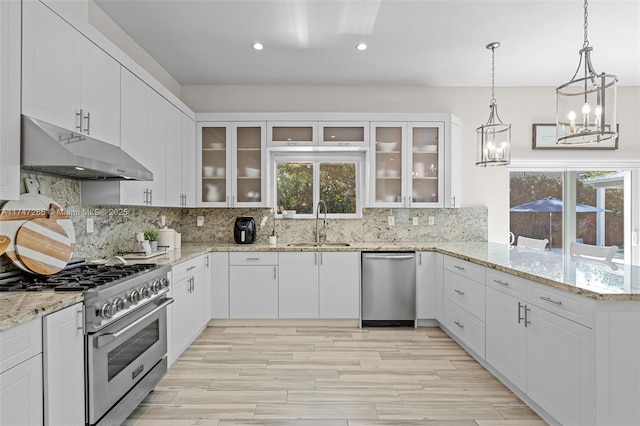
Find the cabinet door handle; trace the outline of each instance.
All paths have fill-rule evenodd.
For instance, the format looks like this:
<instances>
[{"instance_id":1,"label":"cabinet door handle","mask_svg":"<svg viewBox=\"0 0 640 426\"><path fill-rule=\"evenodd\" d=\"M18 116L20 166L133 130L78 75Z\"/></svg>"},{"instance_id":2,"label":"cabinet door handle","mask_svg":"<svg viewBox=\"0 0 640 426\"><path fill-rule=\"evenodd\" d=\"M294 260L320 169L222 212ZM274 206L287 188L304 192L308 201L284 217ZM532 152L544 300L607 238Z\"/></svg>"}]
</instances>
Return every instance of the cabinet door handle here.
<instances>
[{"instance_id":1,"label":"cabinet door handle","mask_svg":"<svg viewBox=\"0 0 640 426\"><path fill-rule=\"evenodd\" d=\"M149 192L149 205L153 204L152 203L152 189L150 189Z\"/></svg>"},{"instance_id":2,"label":"cabinet door handle","mask_svg":"<svg viewBox=\"0 0 640 426\"><path fill-rule=\"evenodd\" d=\"M454 321L454 322L458 327L463 328L464 328L464 325L461 323L457 321Z\"/></svg>"},{"instance_id":3,"label":"cabinet door handle","mask_svg":"<svg viewBox=\"0 0 640 426\"><path fill-rule=\"evenodd\" d=\"M90 112L87 112L86 119L86 125L85 131L88 136L90 133Z\"/></svg>"},{"instance_id":4,"label":"cabinet door handle","mask_svg":"<svg viewBox=\"0 0 640 426\"><path fill-rule=\"evenodd\" d=\"M526 305L524 305L524 324L525 328L531 323L528 319L528 313L531 309Z\"/></svg>"},{"instance_id":5,"label":"cabinet door handle","mask_svg":"<svg viewBox=\"0 0 640 426\"><path fill-rule=\"evenodd\" d=\"M521 317L521 309L526 306L524 305L520 302L518 302L518 324L520 324L523 319L525 318Z\"/></svg>"},{"instance_id":6,"label":"cabinet door handle","mask_svg":"<svg viewBox=\"0 0 640 426\"><path fill-rule=\"evenodd\" d=\"M80 306L76 312L77 326L77 330L82 330L80 331L84 332L84 310L83 306Z\"/></svg>"},{"instance_id":7,"label":"cabinet door handle","mask_svg":"<svg viewBox=\"0 0 640 426\"><path fill-rule=\"evenodd\" d=\"M509 284L510 283L506 282L500 280L496 280L494 279L493 281L501 285L505 286L509 286Z\"/></svg>"},{"instance_id":8,"label":"cabinet door handle","mask_svg":"<svg viewBox=\"0 0 640 426\"><path fill-rule=\"evenodd\" d=\"M455 292L461 295L462 295L466 294L464 292L457 289L454 289Z\"/></svg>"},{"instance_id":9,"label":"cabinet door handle","mask_svg":"<svg viewBox=\"0 0 640 426\"><path fill-rule=\"evenodd\" d=\"M466 269L463 267L458 265L454 265L454 266L456 269L464 271Z\"/></svg>"},{"instance_id":10,"label":"cabinet door handle","mask_svg":"<svg viewBox=\"0 0 640 426\"><path fill-rule=\"evenodd\" d=\"M558 305L562 305L562 301L558 301L551 298L550 297L540 296L540 300L541 299L548 302Z\"/></svg>"},{"instance_id":11,"label":"cabinet door handle","mask_svg":"<svg viewBox=\"0 0 640 426\"><path fill-rule=\"evenodd\" d=\"M419 253L419 265L422 265L422 253Z\"/></svg>"},{"instance_id":12,"label":"cabinet door handle","mask_svg":"<svg viewBox=\"0 0 640 426\"><path fill-rule=\"evenodd\" d=\"M79 119L79 123L80 124L76 125L76 129L82 132L82 125L84 116L83 114L83 110L82 108L76 113L76 117L80 118Z\"/></svg>"},{"instance_id":13,"label":"cabinet door handle","mask_svg":"<svg viewBox=\"0 0 640 426\"><path fill-rule=\"evenodd\" d=\"M205 267L208 268L209 268L210 264L209 266L209 257L207 254L205 257Z\"/></svg>"},{"instance_id":14,"label":"cabinet door handle","mask_svg":"<svg viewBox=\"0 0 640 426\"><path fill-rule=\"evenodd\" d=\"M323 253L319 253L320 259L320 264L322 267L323 263Z\"/></svg>"},{"instance_id":15,"label":"cabinet door handle","mask_svg":"<svg viewBox=\"0 0 640 426\"><path fill-rule=\"evenodd\" d=\"M318 254L316 251L314 254L314 265L318 265Z\"/></svg>"},{"instance_id":16,"label":"cabinet door handle","mask_svg":"<svg viewBox=\"0 0 640 426\"><path fill-rule=\"evenodd\" d=\"M274 266L273 270L274 272L274 280L278 279L277 278L277 267Z\"/></svg>"},{"instance_id":17,"label":"cabinet door handle","mask_svg":"<svg viewBox=\"0 0 640 426\"><path fill-rule=\"evenodd\" d=\"M456 196L452 196L451 199L452 197L452 207L455 208L456 206Z\"/></svg>"}]
</instances>

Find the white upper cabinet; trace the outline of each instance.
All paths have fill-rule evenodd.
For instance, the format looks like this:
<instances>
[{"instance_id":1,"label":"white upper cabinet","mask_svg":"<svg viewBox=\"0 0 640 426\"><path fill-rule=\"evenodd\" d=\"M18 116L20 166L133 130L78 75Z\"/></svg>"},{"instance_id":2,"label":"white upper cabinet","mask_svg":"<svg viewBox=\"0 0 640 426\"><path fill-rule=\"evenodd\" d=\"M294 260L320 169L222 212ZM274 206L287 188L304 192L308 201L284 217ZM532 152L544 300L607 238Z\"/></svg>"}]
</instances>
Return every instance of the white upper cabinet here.
<instances>
[{"instance_id":1,"label":"white upper cabinet","mask_svg":"<svg viewBox=\"0 0 640 426\"><path fill-rule=\"evenodd\" d=\"M276 122L267 122L267 144L270 146L303 146L316 145L318 140L317 131L317 122L302 122L294 121L290 122L282 121Z\"/></svg>"},{"instance_id":2,"label":"white upper cabinet","mask_svg":"<svg viewBox=\"0 0 640 426\"><path fill-rule=\"evenodd\" d=\"M24 1L23 6L23 24L22 113L59 126L68 130L88 135L115 145L120 146L120 64L112 58L41 3L37 1Z\"/></svg>"},{"instance_id":3,"label":"white upper cabinet","mask_svg":"<svg viewBox=\"0 0 640 426\"><path fill-rule=\"evenodd\" d=\"M321 122L318 124L319 140L319 146L344 146L367 147L369 139L369 122L337 122Z\"/></svg>"},{"instance_id":4,"label":"white upper cabinet","mask_svg":"<svg viewBox=\"0 0 640 426\"><path fill-rule=\"evenodd\" d=\"M166 185L166 206L179 207L183 205L182 176L183 163L182 162L182 113L172 105L167 104L166 113L166 154L165 163ZM192 164L192 170L195 163L195 158Z\"/></svg>"},{"instance_id":5,"label":"white upper cabinet","mask_svg":"<svg viewBox=\"0 0 640 426\"><path fill-rule=\"evenodd\" d=\"M266 205L266 153L265 122L200 122L197 126L197 139L198 167L197 184L198 206L213 207L260 207Z\"/></svg>"},{"instance_id":6,"label":"white upper cabinet","mask_svg":"<svg viewBox=\"0 0 640 426\"><path fill-rule=\"evenodd\" d=\"M196 207L196 169L197 159L196 136L196 122L186 115L182 113L182 127L181 125L182 137L181 155L182 167L181 182L182 186L181 193L181 207Z\"/></svg>"},{"instance_id":7,"label":"white upper cabinet","mask_svg":"<svg viewBox=\"0 0 640 426\"><path fill-rule=\"evenodd\" d=\"M370 207L459 207L459 168L455 165L459 160L457 149L459 142L459 132L452 132L453 123L449 120L441 121L409 122L371 122L371 142L369 155L371 167Z\"/></svg>"},{"instance_id":8,"label":"white upper cabinet","mask_svg":"<svg viewBox=\"0 0 640 426\"><path fill-rule=\"evenodd\" d=\"M0 200L18 199L20 192L20 131L21 127L20 120L20 45L21 35L20 2L12 1L0 1Z\"/></svg>"}]
</instances>

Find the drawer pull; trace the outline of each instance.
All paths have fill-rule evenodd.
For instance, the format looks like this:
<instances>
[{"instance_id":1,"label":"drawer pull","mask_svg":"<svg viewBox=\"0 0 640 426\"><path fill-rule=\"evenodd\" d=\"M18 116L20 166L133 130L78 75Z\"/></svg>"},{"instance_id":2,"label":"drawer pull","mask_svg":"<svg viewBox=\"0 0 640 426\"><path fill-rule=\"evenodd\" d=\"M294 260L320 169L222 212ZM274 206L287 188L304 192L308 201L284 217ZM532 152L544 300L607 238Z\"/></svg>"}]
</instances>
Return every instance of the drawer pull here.
<instances>
[{"instance_id":1,"label":"drawer pull","mask_svg":"<svg viewBox=\"0 0 640 426\"><path fill-rule=\"evenodd\" d=\"M562 301L558 301L553 299L549 297L540 296L540 300L541 299L548 302L553 303L557 305L562 305Z\"/></svg>"},{"instance_id":2,"label":"drawer pull","mask_svg":"<svg viewBox=\"0 0 640 426\"><path fill-rule=\"evenodd\" d=\"M499 280L492 280L495 282L501 285L505 286L509 286L509 284L510 283Z\"/></svg>"},{"instance_id":3,"label":"drawer pull","mask_svg":"<svg viewBox=\"0 0 640 426\"><path fill-rule=\"evenodd\" d=\"M464 325L457 321L454 321L454 322L458 327L463 328L464 328Z\"/></svg>"},{"instance_id":4,"label":"drawer pull","mask_svg":"<svg viewBox=\"0 0 640 426\"><path fill-rule=\"evenodd\" d=\"M465 268L463 267L458 265L454 265L455 268L461 270L463 270L464 272Z\"/></svg>"},{"instance_id":5,"label":"drawer pull","mask_svg":"<svg viewBox=\"0 0 640 426\"><path fill-rule=\"evenodd\" d=\"M249 261L257 261L261 259L258 257L247 257L246 260Z\"/></svg>"},{"instance_id":6,"label":"drawer pull","mask_svg":"<svg viewBox=\"0 0 640 426\"><path fill-rule=\"evenodd\" d=\"M188 266L187 271L188 271L192 270L196 268L196 265L194 265L189 267Z\"/></svg>"},{"instance_id":7,"label":"drawer pull","mask_svg":"<svg viewBox=\"0 0 640 426\"><path fill-rule=\"evenodd\" d=\"M462 295L466 294L464 292L457 289L454 289L455 292L461 295Z\"/></svg>"}]
</instances>

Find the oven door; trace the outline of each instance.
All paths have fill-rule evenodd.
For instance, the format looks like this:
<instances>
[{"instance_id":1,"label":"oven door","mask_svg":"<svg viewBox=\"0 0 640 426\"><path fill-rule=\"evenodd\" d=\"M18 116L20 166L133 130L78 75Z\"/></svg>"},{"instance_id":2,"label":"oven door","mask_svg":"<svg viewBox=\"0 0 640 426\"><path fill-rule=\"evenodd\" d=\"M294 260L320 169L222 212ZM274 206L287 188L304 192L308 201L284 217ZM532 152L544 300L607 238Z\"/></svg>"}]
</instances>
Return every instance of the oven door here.
<instances>
[{"instance_id":1,"label":"oven door","mask_svg":"<svg viewBox=\"0 0 640 426\"><path fill-rule=\"evenodd\" d=\"M167 327L166 308L174 299L164 298L151 303L98 331L87 336L87 364L88 416L89 424L94 424L103 416L159 363L167 354Z\"/></svg>"}]
</instances>

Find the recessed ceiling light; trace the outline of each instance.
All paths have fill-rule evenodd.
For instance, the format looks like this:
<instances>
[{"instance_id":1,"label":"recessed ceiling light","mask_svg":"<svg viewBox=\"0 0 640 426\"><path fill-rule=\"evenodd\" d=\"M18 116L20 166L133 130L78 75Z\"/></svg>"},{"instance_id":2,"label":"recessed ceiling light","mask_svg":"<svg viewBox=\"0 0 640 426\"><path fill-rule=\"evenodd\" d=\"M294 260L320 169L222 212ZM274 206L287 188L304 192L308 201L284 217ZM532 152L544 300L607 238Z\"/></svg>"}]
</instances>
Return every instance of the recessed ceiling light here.
<instances>
[{"instance_id":1,"label":"recessed ceiling light","mask_svg":"<svg viewBox=\"0 0 640 426\"><path fill-rule=\"evenodd\" d=\"M362 51L366 50L368 47L366 43L359 43L355 46L357 50Z\"/></svg>"},{"instance_id":2,"label":"recessed ceiling light","mask_svg":"<svg viewBox=\"0 0 640 426\"><path fill-rule=\"evenodd\" d=\"M264 47L262 43L259 42L255 42L252 46L254 50L260 51L263 50Z\"/></svg>"}]
</instances>

